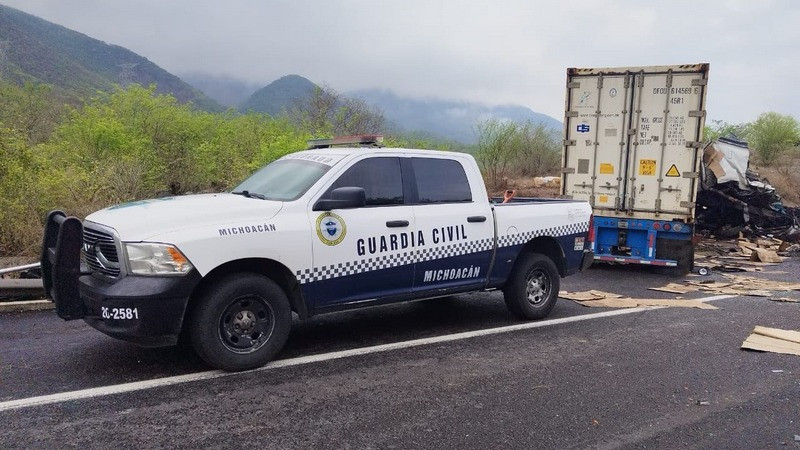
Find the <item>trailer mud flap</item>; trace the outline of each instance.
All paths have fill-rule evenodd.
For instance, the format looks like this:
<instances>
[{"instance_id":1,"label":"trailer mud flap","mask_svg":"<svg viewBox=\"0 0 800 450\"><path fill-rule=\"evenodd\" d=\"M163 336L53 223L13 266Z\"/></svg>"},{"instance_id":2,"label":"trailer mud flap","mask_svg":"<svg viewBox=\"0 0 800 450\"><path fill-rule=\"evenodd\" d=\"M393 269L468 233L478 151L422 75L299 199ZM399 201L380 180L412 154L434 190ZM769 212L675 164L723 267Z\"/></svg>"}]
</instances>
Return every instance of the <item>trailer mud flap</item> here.
<instances>
[{"instance_id":1,"label":"trailer mud flap","mask_svg":"<svg viewBox=\"0 0 800 450\"><path fill-rule=\"evenodd\" d=\"M67 217L63 211L51 211L47 216L41 255L41 266L43 282L46 294L55 304L55 308L58 316L66 320L82 319L85 315L85 307L80 297L79 290L80 265L82 237L82 222L75 217Z\"/></svg>"}]
</instances>

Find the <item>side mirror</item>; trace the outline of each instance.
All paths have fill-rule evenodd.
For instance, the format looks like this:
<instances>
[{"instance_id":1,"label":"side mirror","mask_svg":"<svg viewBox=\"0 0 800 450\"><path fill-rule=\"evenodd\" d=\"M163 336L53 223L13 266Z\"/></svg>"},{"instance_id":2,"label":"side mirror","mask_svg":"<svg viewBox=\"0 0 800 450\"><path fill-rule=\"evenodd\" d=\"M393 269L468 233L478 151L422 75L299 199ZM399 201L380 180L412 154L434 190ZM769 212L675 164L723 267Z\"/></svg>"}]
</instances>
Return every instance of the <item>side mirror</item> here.
<instances>
[{"instance_id":1,"label":"side mirror","mask_svg":"<svg viewBox=\"0 0 800 450\"><path fill-rule=\"evenodd\" d=\"M341 187L335 189L330 192L330 198L323 198L318 200L314 206L312 211L329 211L333 209L342 209L362 207L366 205L366 194L364 189L360 187Z\"/></svg>"}]
</instances>

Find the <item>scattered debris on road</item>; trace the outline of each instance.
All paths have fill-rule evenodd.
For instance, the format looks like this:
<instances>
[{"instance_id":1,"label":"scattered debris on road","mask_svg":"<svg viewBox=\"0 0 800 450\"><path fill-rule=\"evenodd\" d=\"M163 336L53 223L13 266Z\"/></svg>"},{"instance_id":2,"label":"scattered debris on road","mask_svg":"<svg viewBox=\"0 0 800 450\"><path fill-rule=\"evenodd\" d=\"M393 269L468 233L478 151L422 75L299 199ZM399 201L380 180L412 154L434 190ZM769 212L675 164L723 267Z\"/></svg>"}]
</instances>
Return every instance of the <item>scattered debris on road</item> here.
<instances>
[{"instance_id":1,"label":"scattered debris on road","mask_svg":"<svg viewBox=\"0 0 800 450\"><path fill-rule=\"evenodd\" d=\"M800 245L770 237L762 237L750 239L741 236L736 240L717 241L706 239L696 245L695 258L695 267L724 272L762 272L766 268L778 265L785 261L787 257L800 256L800 252L794 252L794 247Z\"/></svg>"},{"instance_id":2,"label":"scattered debris on road","mask_svg":"<svg viewBox=\"0 0 800 450\"><path fill-rule=\"evenodd\" d=\"M800 331L785 330L760 326L756 326L751 334L742 344L741 348L746 349L767 352L796 355L800 356Z\"/></svg>"},{"instance_id":3,"label":"scattered debris on road","mask_svg":"<svg viewBox=\"0 0 800 450\"><path fill-rule=\"evenodd\" d=\"M702 309L719 309L716 307L698 300L656 299L648 299L624 297L618 294L602 292L602 291L590 290L592 291L575 292L559 291L559 297L575 301L583 306L592 307L626 308L645 307L684 307Z\"/></svg>"},{"instance_id":4,"label":"scattered debris on road","mask_svg":"<svg viewBox=\"0 0 800 450\"><path fill-rule=\"evenodd\" d=\"M745 296L766 297L776 301L793 302L798 301L787 297L773 298L776 291L786 292L791 291L800 291L800 283L769 280L753 277L729 274L721 274L729 281L716 281L712 279L700 281L688 280L684 281L685 284L669 283L665 286L647 288L650 290L678 294L684 294L697 291L729 295Z\"/></svg>"}]
</instances>

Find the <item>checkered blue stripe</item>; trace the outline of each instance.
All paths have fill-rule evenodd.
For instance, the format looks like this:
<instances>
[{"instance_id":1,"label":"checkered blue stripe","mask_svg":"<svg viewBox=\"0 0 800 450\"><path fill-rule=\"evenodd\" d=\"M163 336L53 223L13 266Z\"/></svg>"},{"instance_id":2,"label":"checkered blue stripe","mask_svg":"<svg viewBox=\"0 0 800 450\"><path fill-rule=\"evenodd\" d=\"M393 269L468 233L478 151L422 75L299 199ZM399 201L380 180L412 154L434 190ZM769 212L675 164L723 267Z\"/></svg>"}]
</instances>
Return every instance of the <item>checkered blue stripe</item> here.
<instances>
[{"instance_id":1,"label":"checkered blue stripe","mask_svg":"<svg viewBox=\"0 0 800 450\"><path fill-rule=\"evenodd\" d=\"M397 254L377 256L325 266L304 269L296 271L296 276L301 284L310 283L321 281L416 263L448 258L492 250L494 238L483 239L451 244L430 248L413 249ZM551 236L556 237L584 233L588 230L588 222L584 222L531 231L517 234L502 236L498 237L498 248L521 245L536 237L543 236Z\"/></svg>"},{"instance_id":2,"label":"checkered blue stripe","mask_svg":"<svg viewBox=\"0 0 800 450\"><path fill-rule=\"evenodd\" d=\"M589 222L583 222L564 225L516 234L503 236L498 237L498 248L525 244L532 239L542 236L551 236L556 237L565 236L588 232Z\"/></svg>"}]
</instances>

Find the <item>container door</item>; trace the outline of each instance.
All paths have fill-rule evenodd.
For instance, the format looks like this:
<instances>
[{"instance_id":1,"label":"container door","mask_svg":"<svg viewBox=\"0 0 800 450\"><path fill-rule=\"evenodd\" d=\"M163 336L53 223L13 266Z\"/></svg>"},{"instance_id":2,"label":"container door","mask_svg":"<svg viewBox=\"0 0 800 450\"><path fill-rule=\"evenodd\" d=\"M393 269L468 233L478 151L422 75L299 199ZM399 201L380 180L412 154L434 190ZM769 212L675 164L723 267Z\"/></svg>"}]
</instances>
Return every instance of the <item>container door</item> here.
<instances>
[{"instance_id":1,"label":"container door","mask_svg":"<svg viewBox=\"0 0 800 450\"><path fill-rule=\"evenodd\" d=\"M702 76L696 73L636 73L635 80L633 119L633 141L628 169L630 176L627 207L630 211L692 217L698 174L697 160L699 143L704 121L703 89Z\"/></svg>"},{"instance_id":2,"label":"container door","mask_svg":"<svg viewBox=\"0 0 800 450\"><path fill-rule=\"evenodd\" d=\"M630 125L630 103L633 95L630 74L575 76L568 85L564 162L564 175L562 192L575 199L588 201L596 211L618 211L624 208L626 155L630 139L628 132Z\"/></svg>"}]
</instances>

